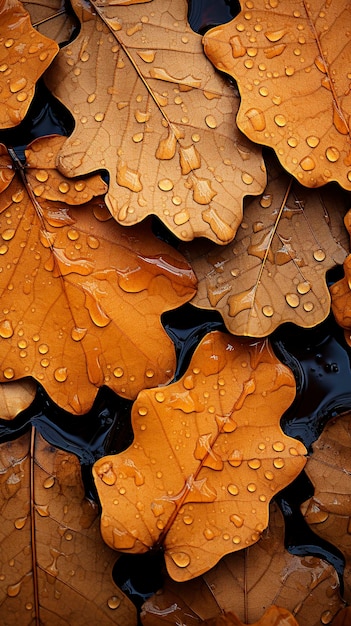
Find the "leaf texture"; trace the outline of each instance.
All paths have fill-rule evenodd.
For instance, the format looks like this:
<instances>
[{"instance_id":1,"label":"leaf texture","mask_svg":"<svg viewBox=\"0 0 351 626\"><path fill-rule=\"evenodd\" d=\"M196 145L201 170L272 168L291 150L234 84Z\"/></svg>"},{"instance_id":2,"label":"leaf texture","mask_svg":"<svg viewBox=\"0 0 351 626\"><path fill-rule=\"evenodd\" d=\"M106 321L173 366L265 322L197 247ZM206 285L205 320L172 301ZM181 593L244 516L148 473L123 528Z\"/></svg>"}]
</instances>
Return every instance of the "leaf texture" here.
<instances>
[{"instance_id":1,"label":"leaf texture","mask_svg":"<svg viewBox=\"0 0 351 626\"><path fill-rule=\"evenodd\" d=\"M18 382L16 381L0 385L0 419L11 420L15 418L19 413L30 406L36 394L36 383L29 378Z\"/></svg>"},{"instance_id":2,"label":"leaf texture","mask_svg":"<svg viewBox=\"0 0 351 626\"><path fill-rule=\"evenodd\" d=\"M1 487L1 513L0 602L1 622L7 626L40 624L44 626L59 626L97 624L108 626L118 623L122 626L133 626L136 622L135 608L113 582L111 574L116 555L103 544L99 533L97 507L85 499L78 458L51 446L33 430L15 441L0 445Z\"/></svg>"},{"instance_id":3,"label":"leaf texture","mask_svg":"<svg viewBox=\"0 0 351 626\"><path fill-rule=\"evenodd\" d=\"M47 85L74 115L76 127L59 154L58 167L67 177L85 174L103 168L109 170L110 180L106 202L114 218L124 225L135 224L154 212L179 239L190 240L195 236L205 236L220 244L232 240L242 217L242 203L244 195L261 193L265 183L265 173L260 151L237 131L233 120L238 101L231 87L217 74L202 53L201 38L191 30L186 21L187 4L185 0L155 0L151 3L115 8L104 3L101 9L91 1L91 7L75 0L74 7L82 25L79 37L60 52L47 78Z\"/></svg>"},{"instance_id":4,"label":"leaf texture","mask_svg":"<svg viewBox=\"0 0 351 626\"><path fill-rule=\"evenodd\" d=\"M195 281L192 271L180 254L153 236L149 224L125 230L114 222L101 200L75 208L64 202L49 201L44 197L80 202L93 194L86 179L67 181L51 169L46 140L40 140L26 155L31 166L20 176L10 169L8 156L3 155L2 185L0 223L1 240L0 251L3 261L0 283L2 311L0 321L1 352L0 381L4 382L30 376L40 382L54 401L69 412L84 413L90 408L99 388L105 384L123 397L134 398L141 389L167 382L172 378L175 367L174 347L161 325L160 314L189 300L195 292Z\"/></svg>"},{"instance_id":5,"label":"leaf texture","mask_svg":"<svg viewBox=\"0 0 351 626\"><path fill-rule=\"evenodd\" d=\"M213 332L206 336L199 345L183 378L167 387L142 391L133 406L132 419L134 442L127 450L116 456L105 456L94 465L93 473L102 507L101 530L107 544L119 550L140 552L163 547L169 574L176 580L187 580L208 570L225 554L256 542L268 522L268 504L273 495L296 476L304 465L305 448L300 442L285 435L279 425L280 416L294 399L295 383L292 373L275 358L267 341L244 342L223 333Z\"/></svg>"},{"instance_id":6,"label":"leaf texture","mask_svg":"<svg viewBox=\"0 0 351 626\"><path fill-rule=\"evenodd\" d=\"M27 112L33 97L36 83L50 64L57 53L59 48L55 42L40 34L32 27L29 14L18 0L4 0L0 7L1 32L0 55L0 68L2 79L0 95L0 129L13 127L20 123Z\"/></svg>"},{"instance_id":7,"label":"leaf texture","mask_svg":"<svg viewBox=\"0 0 351 626\"><path fill-rule=\"evenodd\" d=\"M219 310L228 329L233 334L260 337L268 335L284 322L292 322L300 326L309 328L323 321L330 312L330 297L325 277L327 270L344 261L348 245L342 219L348 207L348 197L337 189L307 190L294 181L274 163L270 163L269 172L270 179L263 196L254 199L245 207L244 218L234 241L221 249L208 242L197 242L182 245L181 249L192 265L198 280L198 290L192 303L198 307Z\"/></svg>"},{"instance_id":8,"label":"leaf texture","mask_svg":"<svg viewBox=\"0 0 351 626\"><path fill-rule=\"evenodd\" d=\"M315 488L314 496L302 506L306 521L310 524L315 532L338 547L343 552L346 561L344 575L344 598L350 605L351 599L351 502L350 496L351 482L350 476L351 472L350 452L351 448L351 412L330 421L319 438L313 445L313 453L308 459L306 466L306 471Z\"/></svg>"},{"instance_id":9,"label":"leaf texture","mask_svg":"<svg viewBox=\"0 0 351 626\"><path fill-rule=\"evenodd\" d=\"M217 68L232 75L237 80L242 102L236 119L239 127L252 141L272 147L286 170L292 174L303 184L309 187L316 187L335 179L345 189L351 190L350 112L351 104L349 68L351 55L351 44L349 34L351 23L350 7L348 0L338 0L331 2L316 0L292 2L288 0L253 0L248 3L240 0L242 10L232 22L207 32L204 38L205 52Z\"/></svg>"},{"instance_id":10,"label":"leaf texture","mask_svg":"<svg viewBox=\"0 0 351 626\"><path fill-rule=\"evenodd\" d=\"M71 12L67 12L65 5L61 0L30 0L21 2L25 9L29 12L33 26L43 35L55 41L59 44L67 42L72 36L76 22Z\"/></svg>"}]
</instances>

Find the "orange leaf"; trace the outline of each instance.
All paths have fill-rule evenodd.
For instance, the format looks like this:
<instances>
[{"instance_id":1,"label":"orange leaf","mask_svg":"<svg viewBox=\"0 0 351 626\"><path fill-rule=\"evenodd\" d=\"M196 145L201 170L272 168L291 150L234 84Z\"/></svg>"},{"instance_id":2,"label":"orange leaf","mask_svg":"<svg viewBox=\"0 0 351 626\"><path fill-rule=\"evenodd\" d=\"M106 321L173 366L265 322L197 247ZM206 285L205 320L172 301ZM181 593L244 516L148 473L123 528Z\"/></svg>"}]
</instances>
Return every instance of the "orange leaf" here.
<instances>
[{"instance_id":1,"label":"orange leaf","mask_svg":"<svg viewBox=\"0 0 351 626\"><path fill-rule=\"evenodd\" d=\"M1 622L7 626L18 624L25 626L36 624L85 626L89 624L112 626L116 623L127 626L136 624L135 608L114 583L110 574L117 555L104 545L100 537L97 506L85 499L79 462L75 456L57 449L47 443L33 429L31 438L29 433L16 440L0 446L0 460L1 472L0 491L1 529L0 537L1 549L0 564Z\"/></svg>"},{"instance_id":2,"label":"orange leaf","mask_svg":"<svg viewBox=\"0 0 351 626\"><path fill-rule=\"evenodd\" d=\"M284 547L284 518L276 504L271 504L269 525L258 542L248 548L225 556L215 567L198 578L184 583L177 583L168 578L165 582L164 588L145 602L142 608L142 621L144 626L161 626L165 624L186 623L189 615L192 619L191 624L211 624L222 615L237 615L238 623L264 623L271 613L264 613L264 609L271 604L280 607L299 620L300 625L315 626L328 623L344 604L340 597L338 576L334 568L324 560L315 557L291 555Z\"/></svg>"},{"instance_id":3,"label":"orange leaf","mask_svg":"<svg viewBox=\"0 0 351 626\"><path fill-rule=\"evenodd\" d=\"M262 191L265 179L264 167L260 151L238 132L233 120L238 104L232 88L215 71L202 52L201 37L193 32L186 21L187 0L155 0L142 6L114 7L103 3L103 9L91 2L91 7L76 0L73 5L82 25L79 37L61 51L47 78L48 87L71 110L77 124L59 154L58 167L67 176L89 173L101 168L109 170L110 182L106 202L113 216L123 225L135 224L154 212L180 239L188 240L201 235L221 244L232 240L242 217L242 199L246 194L256 195Z\"/></svg>"},{"instance_id":4,"label":"orange leaf","mask_svg":"<svg viewBox=\"0 0 351 626\"><path fill-rule=\"evenodd\" d=\"M109 545L119 550L141 552L162 547L165 552L167 569L174 580L185 580L199 575L211 567L226 553L243 548L257 541L268 522L268 504L273 495L293 480L303 467L305 448L300 442L285 435L279 425L280 416L291 403L295 393L295 382L291 371L280 363L272 353L267 340L247 342L215 331L205 337L197 349L183 378L167 387L142 391L133 406L132 421L135 438L130 448L118 455L104 457L95 464L93 472L102 506L102 535Z\"/></svg>"},{"instance_id":5,"label":"orange leaf","mask_svg":"<svg viewBox=\"0 0 351 626\"><path fill-rule=\"evenodd\" d=\"M36 394L36 385L34 381L28 378L18 382L10 382L0 385L0 419L12 420L22 411L28 407L32 402Z\"/></svg>"},{"instance_id":6,"label":"orange leaf","mask_svg":"<svg viewBox=\"0 0 351 626\"><path fill-rule=\"evenodd\" d=\"M264 194L258 199L253 199L245 208L244 219L233 242L220 249L210 242L196 242L182 246L182 251L191 263L199 282L198 291L192 303L201 308L215 309L220 312L229 331L234 334L261 337L270 334L283 322L292 322L303 327L311 327L323 321L330 312L330 297L325 278L326 271L338 263L342 263L346 255L347 242L342 221L342 213L346 211L348 200L338 189L307 190L296 183L274 164L269 169L270 179Z\"/></svg>"},{"instance_id":7,"label":"orange leaf","mask_svg":"<svg viewBox=\"0 0 351 626\"><path fill-rule=\"evenodd\" d=\"M86 193L93 195L87 179L60 182L54 171L45 168L49 141L40 140L41 152L33 148L29 160L36 158L36 167L28 175L25 169L21 177L8 168L8 157L4 155L3 184L8 186L0 196L0 230L2 239L0 249L3 261L0 283L2 310L0 321L1 351L0 381L14 380L30 375L40 382L55 402L71 412L82 413L90 409L99 387L106 385L124 397L133 398L144 387L167 382L171 379L175 368L174 346L161 326L160 314L185 302L193 296L195 288L194 276L180 254L153 236L148 225L125 230L113 221L101 201L79 208L70 207L66 204L50 202L45 197L65 196L79 203ZM46 189L46 177L53 184Z\"/></svg>"},{"instance_id":8,"label":"orange leaf","mask_svg":"<svg viewBox=\"0 0 351 626\"><path fill-rule=\"evenodd\" d=\"M47 68L59 50L58 46L55 42L40 34L31 25L29 14L18 0L2 0L0 7L1 33L3 44L0 48L0 69L2 76L2 81L0 95L0 128L4 129L18 125L24 117L30 105L34 92L36 83Z\"/></svg>"},{"instance_id":9,"label":"orange leaf","mask_svg":"<svg viewBox=\"0 0 351 626\"><path fill-rule=\"evenodd\" d=\"M309 187L316 187L335 179L345 189L351 189L351 172L350 117L351 104L349 68L351 57L351 46L349 32L351 26L348 0L339 0L322 4L317 0L295 3L288 0L255 0L248 3L241 0L242 12L231 22L207 32L204 38L205 52L218 69L228 73L237 80L241 97L241 103L237 118L238 127L253 141L272 147L286 170L291 173L303 184Z\"/></svg>"}]
</instances>

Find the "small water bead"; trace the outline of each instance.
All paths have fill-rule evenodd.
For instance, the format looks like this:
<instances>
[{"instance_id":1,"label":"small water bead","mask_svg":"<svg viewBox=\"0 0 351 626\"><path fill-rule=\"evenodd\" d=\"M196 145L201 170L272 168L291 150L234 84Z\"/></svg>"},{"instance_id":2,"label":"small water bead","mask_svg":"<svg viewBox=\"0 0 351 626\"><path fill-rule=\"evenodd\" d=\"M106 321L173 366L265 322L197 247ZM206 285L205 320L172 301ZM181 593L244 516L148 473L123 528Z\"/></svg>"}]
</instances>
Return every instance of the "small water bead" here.
<instances>
[{"instance_id":1,"label":"small water bead","mask_svg":"<svg viewBox=\"0 0 351 626\"><path fill-rule=\"evenodd\" d=\"M284 127L286 124L286 118L281 114L277 114L274 118L274 123L275 121L276 125L280 127Z\"/></svg>"},{"instance_id":2,"label":"small water bead","mask_svg":"<svg viewBox=\"0 0 351 626\"><path fill-rule=\"evenodd\" d=\"M0 322L0 336L5 339L12 337L14 332L13 329L11 321L7 319L5 319Z\"/></svg>"},{"instance_id":3,"label":"small water bead","mask_svg":"<svg viewBox=\"0 0 351 626\"><path fill-rule=\"evenodd\" d=\"M103 112L99 112L94 115L94 117L95 121L100 122L104 121L105 115Z\"/></svg>"},{"instance_id":4,"label":"small water bead","mask_svg":"<svg viewBox=\"0 0 351 626\"><path fill-rule=\"evenodd\" d=\"M23 517L21 517L16 519L14 523L14 525L17 530L21 530L24 527L27 520L27 516Z\"/></svg>"},{"instance_id":5,"label":"small water bead","mask_svg":"<svg viewBox=\"0 0 351 626\"><path fill-rule=\"evenodd\" d=\"M55 476L49 476L48 479L47 477L43 483L43 487L46 489L52 488L55 483Z\"/></svg>"},{"instance_id":6,"label":"small water bead","mask_svg":"<svg viewBox=\"0 0 351 626\"><path fill-rule=\"evenodd\" d=\"M310 301L303 304L303 309L307 312L311 312L313 310L314 306L314 304Z\"/></svg>"},{"instance_id":7,"label":"small water bead","mask_svg":"<svg viewBox=\"0 0 351 626\"><path fill-rule=\"evenodd\" d=\"M241 176L241 178L244 183L245 184L249 185L252 184L253 180L254 180L252 176L248 173L247 172L243 172Z\"/></svg>"},{"instance_id":8,"label":"small water bead","mask_svg":"<svg viewBox=\"0 0 351 626\"><path fill-rule=\"evenodd\" d=\"M278 469L282 469L285 465L285 463L283 459L281 458L276 458L278 459L274 459L273 462L274 467Z\"/></svg>"},{"instance_id":9,"label":"small water bead","mask_svg":"<svg viewBox=\"0 0 351 626\"><path fill-rule=\"evenodd\" d=\"M274 479L274 475L272 471L268 470L266 471L265 471L264 475L266 479L270 481Z\"/></svg>"},{"instance_id":10,"label":"small water bead","mask_svg":"<svg viewBox=\"0 0 351 626\"><path fill-rule=\"evenodd\" d=\"M295 148L298 144L298 142L296 138L294 137L289 137L287 141L288 145L293 148Z\"/></svg>"},{"instance_id":11,"label":"small water bead","mask_svg":"<svg viewBox=\"0 0 351 626\"><path fill-rule=\"evenodd\" d=\"M237 528L241 528L243 525L244 521L242 517L237 514L234 514L230 516L230 520Z\"/></svg>"},{"instance_id":12,"label":"small water bead","mask_svg":"<svg viewBox=\"0 0 351 626\"><path fill-rule=\"evenodd\" d=\"M340 154L339 150L335 147L331 147L333 146L326 148L326 155L327 159L331 162L335 162L339 159L340 155Z\"/></svg>"},{"instance_id":13,"label":"small water bead","mask_svg":"<svg viewBox=\"0 0 351 626\"><path fill-rule=\"evenodd\" d=\"M35 178L40 182L45 182L48 180L49 176L47 171L45 170L38 170L35 175Z\"/></svg>"},{"instance_id":14,"label":"small water bead","mask_svg":"<svg viewBox=\"0 0 351 626\"><path fill-rule=\"evenodd\" d=\"M213 539L215 535L213 531L211 529L207 528L205 528L205 530L203 532L205 538L210 541L211 540Z\"/></svg>"},{"instance_id":15,"label":"small water bead","mask_svg":"<svg viewBox=\"0 0 351 626\"><path fill-rule=\"evenodd\" d=\"M247 489L250 493L254 493L256 491L257 487L255 483L250 483L247 485Z\"/></svg>"},{"instance_id":16,"label":"small water bead","mask_svg":"<svg viewBox=\"0 0 351 626\"><path fill-rule=\"evenodd\" d=\"M311 286L309 282L307 281L303 281L297 285L297 291L302 295L303 295L309 292L311 288Z\"/></svg>"},{"instance_id":17,"label":"small water bead","mask_svg":"<svg viewBox=\"0 0 351 626\"><path fill-rule=\"evenodd\" d=\"M148 411L146 407L140 407L138 410L139 415L143 416L147 415Z\"/></svg>"},{"instance_id":18,"label":"small water bead","mask_svg":"<svg viewBox=\"0 0 351 626\"><path fill-rule=\"evenodd\" d=\"M287 66L285 69L285 74L288 76L292 76L295 72L295 68L292 66Z\"/></svg>"},{"instance_id":19,"label":"small water bead","mask_svg":"<svg viewBox=\"0 0 351 626\"><path fill-rule=\"evenodd\" d=\"M173 181L167 178L166 178L159 181L158 184L159 189L163 191L170 191L173 189L174 185Z\"/></svg>"},{"instance_id":20,"label":"small water bead","mask_svg":"<svg viewBox=\"0 0 351 626\"><path fill-rule=\"evenodd\" d=\"M113 373L116 378L121 378L124 374L124 370L120 367L118 367L114 369Z\"/></svg>"},{"instance_id":21,"label":"small water bead","mask_svg":"<svg viewBox=\"0 0 351 626\"><path fill-rule=\"evenodd\" d=\"M227 487L228 492L232 495L235 496L239 494L239 489L237 485L233 484L229 484Z\"/></svg>"},{"instance_id":22,"label":"small water bead","mask_svg":"<svg viewBox=\"0 0 351 626\"><path fill-rule=\"evenodd\" d=\"M68 374L67 373L67 368L65 367L58 367L54 372L54 378L55 378L57 382L65 382L67 379Z\"/></svg>"},{"instance_id":23,"label":"small water bead","mask_svg":"<svg viewBox=\"0 0 351 626\"><path fill-rule=\"evenodd\" d=\"M116 596L112 596L107 600L107 604L110 609L113 610L117 609L120 606L121 602L120 598L119 598Z\"/></svg>"},{"instance_id":24,"label":"small water bead","mask_svg":"<svg viewBox=\"0 0 351 626\"><path fill-rule=\"evenodd\" d=\"M160 403L164 402L165 398L165 394L163 392L159 391L158 390L155 394L155 399Z\"/></svg>"},{"instance_id":25,"label":"small water bead","mask_svg":"<svg viewBox=\"0 0 351 626\"><path fill-rule=\"evenodd\" d=\"M307 143L309 147L313 148L317 147L320 141L320 139L316 136L312 135L306 138L306 143Z\"/></svg>"},{"instance_id":26,"label":"small water bead","mask_svg":"<svg viewBox=\"0 0 351 626\"><path fill-rule=\"evenodd\" d=\"M50 364L50 363L49 359L45 358L40 361L40 365L44 368L47 368Z\"/></svg>"},{"instance_id":27,"label":"small water bead","mask_svg":"<svg viewBox=\"0 0 351 626\"><path fill-rule=\"evenodd\" d=\"M314 169L315 167L315 161L310 156L306 156L300 161L300 165L303 170L306 171L310 171Z\"/></svg>"},{"instance_id":28,"label":"small water bead","mask_svg":"<svg viewBox=\"0 0 351 626\"><path fill-rule=\"evenodd\" d=\"M177 567L183 568L187 567L190 563L190 555L184 552L173 552L175 553L170 553L170 556L174 562Z\"/></svg>"},{"instance_id":29,"label":"small water bead","mask_svg":"<svg viewBox=\"0 0 351 626\"><path fill-rule=\"evenodd\" d=\"M326 253L321 249L319 249L315 251L314 250L313 255L314 259L318 262L320 262L324 261L326 257Z\"/></svg>"},{"instance_id":30,"label":"small water bead","mask_svg":"<svg viewBox=\"0 0 351 626\"><path fill-rule=\"evenodd\" d=\"M191 525L192 524L194 520L192 516L190 515L184 515L183 520L184 524L189 525Z\"/></svg>"},{"instance_id":31,"label":"small water bead","mask_svg":"<svg viewBox=\"0 0 351 626\"><path fill-rule=\"evenodd\" d=\"M285 299L287 303L290 307L295 308L299 306L300 302L299 296L297 294L293 293L289 293L285 295Z\"/></svg>"},{"instance_id":32,"label":"small water bead","mask_svg":"<svg viewBox=\"0 0 351 626\"><path fill-rule=\"evenodd\" d=\"M4 377L8 380L10 380L14 378L15 374L13 368L7 367L3 372Z\"/></svg>"},{"instance_id":33,"label":"small water bead","mask_svg":"<svg viewBox=\"0 0 351 626\"><path fill-rule=\"evenodd\" d=\"M273 451L280 452L284 451L285 447L285 444L283 442L277 441L272 444Z\"/></svg>"},{"instance_id":34,"label":"small water bead","mask_svg":"<svg viewBox=\"0 0 351 626\"><path fill-rule=\"evenodd\" d=\"M274 312L274 311L273 307L269 305L266 305L262 307L262 313L268 318L273 316Z\"/></svg>"},{"instance_id":35,"label":"small water bead","mask_svg":"<svg viewBox=\"0 0 351 626\"><path fill-rule=\"evenodd\" d=\"M217 122L214 116L212 115L207 115L205 118L205 120L206 124L209 128L214 129L217 127Z\"/></svg>"}]
</instances>

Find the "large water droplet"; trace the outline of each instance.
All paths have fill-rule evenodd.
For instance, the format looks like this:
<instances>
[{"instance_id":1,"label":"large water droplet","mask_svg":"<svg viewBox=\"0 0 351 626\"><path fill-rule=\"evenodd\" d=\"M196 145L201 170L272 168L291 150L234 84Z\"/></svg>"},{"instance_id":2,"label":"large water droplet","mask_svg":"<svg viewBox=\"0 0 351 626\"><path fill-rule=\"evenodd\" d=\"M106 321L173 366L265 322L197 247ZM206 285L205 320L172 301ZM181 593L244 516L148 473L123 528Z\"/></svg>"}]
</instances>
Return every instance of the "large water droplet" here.
<instances>
[{"instance_id":1,"label":"large water droplet","mask_svg":"<svg viewBox=\"0 0 351 626\"><path fill-rule=\"evenodd\" d=\"M184 552L172 552L174 553L169 553L170 556L174 562L177 567L183 568L187 567L190 563L190 555Z\"/></svg>"}]
</instances>

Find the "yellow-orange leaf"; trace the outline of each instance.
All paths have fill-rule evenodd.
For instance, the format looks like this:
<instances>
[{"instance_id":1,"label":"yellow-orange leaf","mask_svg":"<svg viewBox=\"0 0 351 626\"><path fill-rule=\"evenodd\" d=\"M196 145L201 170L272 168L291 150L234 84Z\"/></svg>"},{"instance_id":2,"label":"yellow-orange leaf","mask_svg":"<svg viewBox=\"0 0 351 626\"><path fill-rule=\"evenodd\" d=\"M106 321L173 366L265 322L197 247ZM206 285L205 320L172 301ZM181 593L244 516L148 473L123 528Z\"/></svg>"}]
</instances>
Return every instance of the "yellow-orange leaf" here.
<instances>
[{"instance_id":1,"label":"yellow-orange leaf","mask_svg":"<svg viewBox=\"0 0 351 626\"><path fill-rule=\"evenodd\" d=\"M208 309L215 309L220 312L229 331L234 334L260 337L268 335L279 325L285 322L292 322L303 327L311 327L323 321L330 312L330 296L325 278L326 271L338 263L342 263L347 253L347 234L343 225L343 214L347 211L349 201L345 193L337 189L310 190L304 189L273 163L269 169L270 179L263 195L258 199L253 199L245 208L244 219L233 242L220 249L210 242L195 242L182 245L182 251L191 263L199 282L198 291L193 301L196 306Z\"/></svg>"},{"instance_id":2,"label":"yellow-orange leaf","mask_svg":"<svg viewBox=\"0 0 351 626\"><path fill-rule=\"evenodd\" d=\"M350 79L351 43L349 33L351 25L351 14L348 0L335 0L325 3L316 0L292 2L288 0L253 0L248 3L240 0L242 11L233 21L210 31L204 37L205 52L217 68L230 74L237 80L242 102L236 119L239 127L252 141L272 147L286 170L293 174L302 184L314 188L335 179L344 189L351 189L351 164L350 119L351 108Z\"/></svg>"},{"instance_id":3,"label":"yellow-orange leaf","mask_svg":"<svg viewBox=\"0 0 351 626\"><path fill-rule=\"evenodd\" d=\"M160 314L189 300L194 294L195 280L191 269L180 254L153 236L149 224L125 230L114 222L101 200L82 207L71 207L67 204L46 200L45 196L62 196L78 203L85 193L93 194L86 179L62 182L52 170L46 168L47 146L45 140L41 153L34 148L27 159L36 159L36 168L22 171L22 177L8 168L8 156L4 156L4 183L7 187L0 196L0 253L2 260L0 279L1 306L0 325L0 382L31 376L41 383L55 402L71 412L82 413L90 409L99 387L105 384L124 397L134 398L141 389L167 382L172 378L175 367L175 356L173 344L161 326ZM46 187L49 178L52 184Z\"/></svg>"},{"instance_id":4,"label":"yellow-orange leaf","mask_svg":"<svg viewBox=\"0 0 351 626\"><path fill-rule=\"evenodd\" d=\"M59 50L58 44L37 32L31 25L29 14L18 0L3 0L0 6L1 35L0 56L1 87L0 92L0 128L8 128L18 125L26 114L34 94L35 84L47 68Z\"/></svg>"},{"instance_id":5,"label":"yellow-orange leaf","mask_svg":"<svg viewBox=\"0 0 351 626\"><path fill-rule=\"evenodd\" d=\"M248 548L225 556L216 566L201 577L185 583L177 583L167 578L163 590L158 592L143 604L142 621L144 626L161 626L165 624L187 623L187 616L191 617L191 624L215 624L220 615L236 615L239 622L265 624L270 612L264 614L264 608L272 604L285 609L297 619L300 625L317 626L331 619L345 605L340 596L338 577L334 568L324 560L315 557L291 555L284 547L284 519L276 504L271 504L269 526L257 543Z\"/></svg>"},{"instance_id":6,"label":"yellow-orange leaf","mask_svg":"<svg viewBox=\"0 0 351 626\"><path fill-rule=\"evenodd\" d=\"M76 0L73 5L82 25L79 37L60 52L47 78L48 87L71 110L77 125L59 154L58 167L67 176L84 174L103 168L109 170L110 180L106 202L113 216L123 225L135 224L154 212L180 239L187 240L202 235L222 244L232 240L241 221L243 196L260 194L266 182L261 152L237 130L233 119L239 102L232 88L219 76L203 54L200 37L191 30L186 20L187 0L154 0L148 4L114 7L104 3L101 9L91 1L91 6Z\"/></svg>"},{"instance_id":7,"label":"yellow-orange leaf","mask_svg":"<svg viewBox=\"0 0 351 626\"><path fill-rule=\"evenodd\" d=\"M97 506L85 499L78 459L73 455L55 448L33 431L12 442L0 445L0 508L1 514L0 537L1 552L0 559L0 605L1 623L7 626L40 624L44 626L59 626L64 625L85 626L89 624L132 626L136 624L135 608L114 583L111 574L117 554L106 547L100 537Z\"/></svg>"},{"instance_id":8,"label":"yellow-orange leaf","mask_svg":"<svg viewBox=\"0 0 351 626\"><path fill-rule=\"evenodd\" d=\"M36 393L36 383L32 380L28 378L19 382L15 381L0 385L0 419L12 420L19 413L28 407L32 402Z\"/></svg>"},{"instance_id":9,"label":"yellow-orange leaf","mask_svg":"<svg viewBox=\"0 0 351 626\"><path fill-rule=\"evenodd\" d=\"M101 533L109 545L119 550L140 552L159 547L164 549L168 572L176 580L187 580L208 570L225 554L256 542L268 522L268 504L274 494L294 479L304 465L305 448L300 442L285 435L278 424L281 416L295 396L295 382L291 371L280 363L271 351L267 340L250 342L236 339L224 333L214 332L206 336L199 345L183 378L167 387L141 391L133 407L132 420L135 440L130 448L118 455L104 457L95 464L93 472L102 507Z\"/></svg>"}]
</instances>

